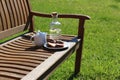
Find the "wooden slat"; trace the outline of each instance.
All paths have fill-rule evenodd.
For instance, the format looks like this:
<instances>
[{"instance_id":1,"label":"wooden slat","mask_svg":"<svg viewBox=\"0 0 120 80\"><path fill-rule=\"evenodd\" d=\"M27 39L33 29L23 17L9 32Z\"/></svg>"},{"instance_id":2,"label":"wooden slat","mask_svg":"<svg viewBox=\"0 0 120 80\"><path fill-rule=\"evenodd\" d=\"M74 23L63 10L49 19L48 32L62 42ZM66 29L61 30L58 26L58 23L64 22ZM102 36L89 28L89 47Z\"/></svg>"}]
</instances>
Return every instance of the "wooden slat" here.
<instances>
[{"instance_id":1,"label":"wooden slat","mask_svg":"<svg viewBox=\"0 0 120 80\"><path fill-rule=\"evenodd\" d=\"M23 14L23 10L21 6L22 6L20 1L22 0L17 0L17 3L20 15L18 16L20 16L20 20L21 24L24 24Z\"/></svg>"},{"instance_id":2,"label":"wooden slat","mask_svg":"<svg viewBox=\"0 0 120 80\"><path fill-rule=\"evenodd\" d=\"M26 18L28 18L29 12L27 2L27 0L23 0L25 10L25 14L27 17ZM26 20L27 23L27 19Z\"/></svg>"},{"instance_id":3,"label":"wooden slat","mask_svg":"<svg viewBox=\"0 0 120 80\"><path fill-rule=\"evenodd\" d=\"M0 74L2 76L11 77L9 78L13 77L18 80L19 79L23 77L25 75L13 73L9 72L1 71Z\"/></svg>"},{"instance_id":4,"label":"wooden slat","mask_svg":"<svg viewBox=\"0 0 120 80\"><path fill-rule=\"evenodd\" d=\"M12 0L10 0L11 8L12 13L13 11L13 15L14 21L13 19L14 24L13 28L14 27L18 25L18 21L16 11L14 4L14 1Z\"/></svg>"},{"instance_id":5,"label":"wooden slat","mask_svg":"<svg viewBox=\"0 0 120 80\"><path fill-rule=\"evenodd\" d=\"M26 22L27 18L26 14L25 13L25 7L23 1L24 0L18 0L20 1L22 10L23 18L24 24Z\"/></svg>"},{"instance_id":6,"label":"wooden slat","mask_svg":"<svg viewBox=\"0 0 120 80\"><path fill-rule=\"evenodd\" d=\"M42 60L38 60L32 59L32 61L29 57L28 59L26 58L27 59L21 58L19 58L15 59L17 58L12 59L14 58L11 58L7 57L9 58L5 57L0 57L1 59L0 60L7 60L14 61L18 61L23 62L21 61L31 63L37 63L37 64L41 63Z\"/></svg>"},{"instance_id":7,"label":"wooden slat","mask_svg":"<svg viewBox=\"0 0 120 80\"><path fill-rule=\"evenodd\" d=\"M2 24L4 25L0 26L1 28L2 26L2 30L8 29L7 28L6 19L5 12L3 7L2 0L0 0L0 2L1 8L0 6L1 10L1 14Z\"/></svg>"},{"instance_id":8,"label":"wooden slat","mask_svg":"<svg viewBox=\"0 0 120 80\"><path fill-rule=\"evenodd\" d=\"M12 42L12 44L17 45L23 47L21 46L28 47L29 47L33 45L31 42L31 41L27 44L28 43L25 44L19 41L14 41L16 42Z\"/></svg>"},{"instance_id":9,"label":"wooden slat","mask_svg":"<svg viewBox=\"0 0 120 80\"><path fill-rule=\"evenodd\" d=\"M23 51L16 51L16 50L4 47L0 47L0 51L1 49L0 53L2 51L6 53L6 54L15 55L13 54L21 55L25 55L23 56L27 55L25 56L34 54L34 56L39 56L37 55L44 57L47 57L53 54L54 53L50 53L50 51L46 51L41 49L36 50L32 50L31 52L31 50ZM35 48L34 46L33 48ZM44 56L44 55L45 55L46 56Z\"/></svg>"},{"instance_id":10,"label":"wooden slat","mask_svg":"<svg viewBox=\"0 0 120 80\"><path fill-rule=\"evenodd\" d=\"M2 76L0 76L0 79L3 80L18 80L15 78L13 79L13 78Z\"/></svg>"},{"instance_id":11,"label":"wooden slat","mask_svg":"<svg viewBox=\"0 0 120 80\"><path fill-rule=\"evenodd\" d=\"M34 63L34 59L36 61L43 61L47 58L40 57L28 56L19 56L21 55L18 56L17 54L13 56L5 55L0 55L0 57L3 57L14 60L11 58L18 58L19 61L19 59L22 60L28 60L28 59L32 61L32 59ZM3 59L5 58L0 58Z\"/></svg>"},{"instance_id":12,"label":"wooden slat","mask_svg":"<svg viewBox=\"0 0 120 80\"><path fill-rule=\"evenodd\" d=\"M2 27L3 27L2 19L1 15L1 11L0 14L0 31L4 30L3 29ZM1 3L0 5L0 11L1 9Z\"/></svg>"},{"instance_id":13,"label":"wooden slat","mask_svg":"<svg viewBox=\"0 0 120 80\"><path fill-rule=\"evenodd\" d=\"M0 55L4 55L2 54L9 56L11 55L14 56L17 54L17 56L25 56L38 57L46 58L50 56L49 52L48 54L46 53L47 54L39 52L32 51L34 52L30 51L32 52L25 51L24 53L24 51L20 52L12 52L8 50L5 49L7 48L3 49L2 48L1 46L0 48L0 52L1 54Z\"/></svg>"},{"instance_id":14,"label":"wooden slat","mask_svg":"<svg viewBox=\"0 0 120 80\"><path fill-rule=\"evenodd\" d=\"M38 64L37 63L29 63L29 62L18 61L16 62L16 61L10 61L10 60L2 60L0 59L1 60L0 63L4 63L4 64L10 63L10 64L24 65L24 66L36 67ZM40 63L39 64L40 64Z\"/></svg>"},{"instance_id":15,"label":"wooden slat","mask_svg":"<svg viewBox=\"0 0 120 80\"><path fill-rule=\"evenodd\" d=\"M0 0L0 31L4 30L3 29L2 26L3 28L2 16L1 11L2 13L2 5Z\"/></svg>"},{"instance_id":16,"label":"wooden slat","mask_svg":"<svg viewBox=\"0 0 120 80\"><path fill-rule=\"evenodd\" d=\"M14 18L11 6L10 1L11 0L5 0L7 7L10 20L11 25L9 25L10 27L11 28L15 26L14 23Z\"/></svg>"},{"instance_id":17,"label":"wooden slat","mask_svg":"<svg viewBox=\"0 0 120 80\"><path fill-rule=\"evenodd\" d=\"M5 0L2 0L3 7L5 12L4 12L6 19L7 28L6 29L12 28L9 26L11 26L9 13L8 10Z\"/></svg>"},{"instance_id":18,"label":"wooden slat","mask_svg":"<svg viewBox=\"0 0 120 80\"><path fill-rule=\"evenodd\" d=\"M25 27L25 24L18 26L7 30L3 31L0 32L0 39L2 39L12 35L19 32L24 31ZM9 33L9 34L8 35L8 33Z\"/></svg>"},{"instance_id":19,"label":"wooden slat","mask_svg":"<svg viewBox=\"0 0 120 80\"><path fill-rule=\"evenodd\" d=\"M24 74L24 75L28 73L30 72L28 71L16 69L14 68L15 69L11 68L5 67L0 67L0 71L4 71L16 73Z\"/></svg>"},{"instance_id":20,"label":"wooden slat","mask_svg":"<svg viewBox=\"0 0 120 80\"><path fill-rule=\"evenodd\" d=\"M33 45L31 42L33 41L23 39L19 39L15 41L18 43L29 45Z\"/></svg>"},{"instance_id":21,"label":"wooden slat","mask_svg":"<svg viewBox=\"0 0 120 80\"><path fill-rule=\"evenodd\" d=\"M17 26L21 24L21 19L20 21L21 17L20 19L20 14L17 2L19 0L12 0L14 1L14 5L17 16L18 24Z\"/></svg>"},{"instance_id":22,"label":"wooden slat","mask_svg":"<svg viewBox=\"0 0 120 80\"><path fill-rule=\"evenodd\" d=\"M11 68L20 69L24 70L31 71L34 67L27 66L14 64L7 63L7 64L4 63L0 63L0 67L7 67Z\"/></svg>"}]
</instances>

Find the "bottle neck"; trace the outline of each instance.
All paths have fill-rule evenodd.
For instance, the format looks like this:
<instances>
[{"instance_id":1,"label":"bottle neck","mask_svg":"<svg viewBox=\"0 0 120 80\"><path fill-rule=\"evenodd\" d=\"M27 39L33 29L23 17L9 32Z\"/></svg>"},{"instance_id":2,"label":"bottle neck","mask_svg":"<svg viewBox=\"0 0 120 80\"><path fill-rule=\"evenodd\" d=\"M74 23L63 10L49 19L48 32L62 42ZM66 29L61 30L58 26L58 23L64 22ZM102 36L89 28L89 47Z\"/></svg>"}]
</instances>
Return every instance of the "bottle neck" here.
<instances>
[{"instance_id":1,"label":"bottle neck","mask_svg":"<svg viewBox=\"0 0 120 80\"><path fill-rule=\"evenodd\" d=\"M58 21L58 14L55 12L51 14L52 18L52 21L50 25L53 26L62 24Z\"/></svg>"},{"instance_id":2,"label":"bottle neck","mask_svg":"<svg viewBox=\"0 0 120 80\"><path fill-rule=\"evenodd\" d=\"M58 20L58 15L52 15L52 22L57 22Z\"/></svg>"}]
</instances>

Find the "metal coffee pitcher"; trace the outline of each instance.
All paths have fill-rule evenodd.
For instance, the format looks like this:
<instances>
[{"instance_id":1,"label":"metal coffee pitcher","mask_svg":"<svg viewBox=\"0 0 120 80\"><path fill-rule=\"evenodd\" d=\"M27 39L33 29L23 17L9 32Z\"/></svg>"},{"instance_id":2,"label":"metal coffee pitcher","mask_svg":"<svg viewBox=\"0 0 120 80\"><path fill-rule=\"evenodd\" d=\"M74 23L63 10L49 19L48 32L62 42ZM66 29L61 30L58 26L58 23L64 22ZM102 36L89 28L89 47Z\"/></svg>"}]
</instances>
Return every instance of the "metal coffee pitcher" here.
<instances>
[{"instance_id":1,"label":"metal coffee pitcher","mask_svg":"<svg viewBox=\"0 0 120 80\"><path fill-rule=\"evenodd\" d=\"M37 46L42 46L46 43L46 39L47 33L38 31L38 32L34 34L31 38L32 41L33 39L32 43Z\"/></svg>"}]
</instances>

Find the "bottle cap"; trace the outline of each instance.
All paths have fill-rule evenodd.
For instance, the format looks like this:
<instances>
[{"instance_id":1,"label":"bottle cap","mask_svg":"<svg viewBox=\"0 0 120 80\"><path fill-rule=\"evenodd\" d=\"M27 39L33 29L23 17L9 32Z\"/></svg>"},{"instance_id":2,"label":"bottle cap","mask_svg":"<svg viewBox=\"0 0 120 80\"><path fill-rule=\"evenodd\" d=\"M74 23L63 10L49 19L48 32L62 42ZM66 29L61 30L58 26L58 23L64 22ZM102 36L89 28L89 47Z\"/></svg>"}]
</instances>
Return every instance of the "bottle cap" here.
<instances>
[{"instance_id":1,"label":"bottle cap","mask_svg":"<svg viewBox=\"0 0 120 80\"><path fill-rule=\"evenodd\" d=\"M57 12L52 12L52 15L57 15Z\"/></svg>"}]
</instances>

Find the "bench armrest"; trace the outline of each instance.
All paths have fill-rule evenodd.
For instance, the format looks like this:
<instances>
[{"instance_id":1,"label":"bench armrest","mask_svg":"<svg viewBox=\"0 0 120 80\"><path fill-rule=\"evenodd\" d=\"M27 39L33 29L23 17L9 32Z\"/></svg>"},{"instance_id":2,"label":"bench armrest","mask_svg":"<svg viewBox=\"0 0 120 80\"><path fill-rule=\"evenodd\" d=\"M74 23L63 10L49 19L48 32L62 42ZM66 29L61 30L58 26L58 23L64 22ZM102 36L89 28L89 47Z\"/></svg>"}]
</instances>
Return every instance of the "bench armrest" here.
<instances>
[{"instance_id":1,"label":"bench armrest","mask_svg":"<svg viewBox=\"0 0 120 80\"><path fill-rule=\"evenodd\" d=\"M89 21L90 17L89 16L80 14L60 14L59 13L58 18L70 18L83 19L88 19ZM51 18L52 17L51 14L42 13L33 11L31 11L32 16L36 16L45 17Z\"/></svg>"}]
</instances>

